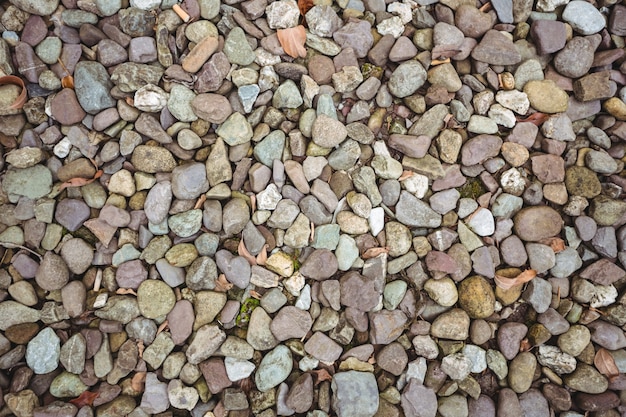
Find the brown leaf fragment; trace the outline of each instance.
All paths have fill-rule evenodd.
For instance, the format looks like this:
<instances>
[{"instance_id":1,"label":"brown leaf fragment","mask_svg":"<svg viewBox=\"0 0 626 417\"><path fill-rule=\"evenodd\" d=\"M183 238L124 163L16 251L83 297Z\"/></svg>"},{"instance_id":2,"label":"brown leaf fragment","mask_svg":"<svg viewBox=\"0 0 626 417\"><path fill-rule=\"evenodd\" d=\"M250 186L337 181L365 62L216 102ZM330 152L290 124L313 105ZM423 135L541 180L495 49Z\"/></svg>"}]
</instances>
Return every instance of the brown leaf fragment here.
<instances>
[{"instance_id":1,"label":"brown leaf fragment","mask_svg":"<svg viewBox=\"0 0 626 417\"><path fill-rule=\"evenodd\" d=\"M313 370L312 372L315 376L316 377L316 381L315 385L319 385L321 382L326 381L332 381L332 376L327 370L322 368L322 369L317 370Z\"/></svg>"},{"instance_id":2,"label":"brown leaf fragment","mask_svg":"<svg viewBox=\"0 0 626 417\"><path fill-rule=\"evenodd\" d=\"M600 348L596 353L594 360L594 364L598 371L610 379L615 377L619 375L619 370L617 366L613 357L608 350L604 348Z\"/></svg>"},{"instance_id":3,"label":"brown leaf fragment","mask_svg":"<svg viewBox=\"0 0 626 417\"><path fill-rule=\"evenodd\" d=\"M250 265L253 266L257 264L256 258L248 251L245 245L243 237L242 237L239 242L238 247L238 254L247 260Z\"/></svg>"},{"instance_id":4,"label":"brown leaf fragment","mask_svg":"<svg viewBox=\"0 0 626 417\"><path fill-rule=\"evenodd\" d=\"M507 290L514 287L525 283L531 280L536 277L536 271L532 269L527 269L529 270L524 271L517 276L512 278L496 274L494 280L497 286L503 290Z\"/></svg>"},{"instance_id":5,"label":"brown leaf fragment","mask_svg":"<svg viewBox=\"0 0 626 417\"><path fill-rule=\"evenodd\" d=\"M145 386L146 372L137 372L131 379L131 388L136 392L143 392Z\"/></svg>"},{"instance_id":6,"label":"brown leaf fragment","mask_svg":"<svg viewBox=\"0 0 626 417\"><path fill-rule=\"evenodd\" d=\"M290 28L277 30L278 39L286 54L294 58L302 57L303 59L308 54L304 45L306 41L306 32L304 26L300 25Z\"/></svg>"},{"instance_id":7,"label":"brown leaf fragment","mask_svg":"<svg viewBox=\"0 0 626 417\"><path fill-rule=\"evenodd\" d=\"M256 262L257 264L262 266L265 265L266 262L268 257L267 256L267 250L269 246L268 244L265 244L262 248L260 253L258 254L256 258Z\"/></svg>"},{"instance_id":8,"label":"brown leaf fragment","mask_svg":"<svg viewBox=\"0 0 626 417\"><path fill-rule=\"evenodd\" d=\"M67 88L74 89L74 81L73 76L69 75L62 77L61 83L63 88Z\"/></svg>"},{"instance_id":9,"label":"brown leaf fragment","mask_svg":"<svg viewBox=\"0 0 626 417\"><path fill-rule=\"evenodd\" d=\"M130 294L135 296L137 295L135 291L133 289L127 288L120 288L116 290L116 294L121 295L125 295Z\"/></svg>"},{"instance_id":10,"label":"brown leaf fragment","mask_svg":"<svg viewBox=\"0 0 626 417\"><path fill-rule=\"evenodd\" d=\"M551 248L555 253L559 253L565 249L565 243L563 239L556 237L550 237L552 238L547 238L540 241L538 242L540 243L551 247Z\"/></svg>"},{"instance_id":11,"label":"brown leaf fragment","mask_svg":"<svg viewBox=\"0 0 626 417\"><path fill-rule=\"evenodd\" d=\"M520 352L524 352L529 351L532 347L528 338L524 338L520 343Z\"/></svg>"},{"instance_id":12,"label":"brown leaf fragment","mask_svg":"<svg viewBox=\"0 0 626 417\"><path fill-rule=\"evenodd\" d=\"M314 6L314 4L313 0L298 0L298 6L301 16L305 16L308 11Z\"/></svg>"},{"instance_id":13,"label":"brown leaf fragment","mask_svg":"<svg viewBox=\"0 0 626 417\"><path fill-rule=\"evenodd\" d=\"M143 358L143 353L145 349L145 347L143 341L144 340L137 340L137 342L138 354L139 358Z\"/></svg>"},{"instance_id":14,"label":"brown leaf fragment","mask_svg":"<svg viewBox=\"0 0 626 417\"><path fill-rule=\"evenodd\" d=\"M71 400L69 402L74 405L78 408L81 408L85 406L92 406L94 400L99 396L98 392L83 391L78 397Z\"/></svg>"},{"instance_id":15,"label":"brown leaf fragment","mask_svg":"<svg viewBox=\"0 0 626 417\"><path fill-rule=\"evenodd\" d=\"M157 335L162 332L167 328L168 328L169 324L168 320L166 320L158 327L156 335L157 333Z\"/></svg>"},{"instance_id":16,"label":"brown leaf fragment","mask_svg":"<svg viewBox=\"0 0 626 417\"><path fill-rule=\"evenodd\" d=\"M220 274L217 279L215 288L214 290L218 292L226 292L232 288L233 284L229 282L226 278L224 274Z\"/></svg>"},{"instance_id":17,"label":"brown leaf fragment","mask_svg":"<svg viewBox=\"0 0 626 417\"><path fill-rule=\"evenodd\" d=\"M378 256L383 253L388 253L390 248L386 247L375 247L373 248L368 249L362 254L362 259L369 259L374 258Z\"/></svg>"},{"instance_id":18,"label":"brown leaf fragment","mask_svg":"<svg viewBox=\"0 0 626 417\"><path fill-rule=\"evenodd\" d=\"M515 119L519 122L529 122L534 124L537 126L539 126L545 122L550 116L547 114L540 112L536 112L525 118L517 118Z\"/></svg>"},{"instance_id":19,"label":"brown leaf fragment","mask_svg":"<svg viewBox=\"0 0 626 417\"><path fill-rule=\"evenodd\" d=\"M194 209L200 209L203 205L206 200L206 195L204 194L202 194L198 199L195 205L194 204Z\"/></svg>"},{"instance_id":20,"label":"brown leaf fragment","mask_svg":"<svg viewBox=\"0 0 626 417\"><path fill-rule=\"evenodd\" d=\"M21 92L17 98L9 107L9 109L21 109L27 100L27 90L24 81L19 77L12 75L8 75L0 77L0 85L4 85L9 84L16 85L21 88Z\"/></svg>"}]
</instances>

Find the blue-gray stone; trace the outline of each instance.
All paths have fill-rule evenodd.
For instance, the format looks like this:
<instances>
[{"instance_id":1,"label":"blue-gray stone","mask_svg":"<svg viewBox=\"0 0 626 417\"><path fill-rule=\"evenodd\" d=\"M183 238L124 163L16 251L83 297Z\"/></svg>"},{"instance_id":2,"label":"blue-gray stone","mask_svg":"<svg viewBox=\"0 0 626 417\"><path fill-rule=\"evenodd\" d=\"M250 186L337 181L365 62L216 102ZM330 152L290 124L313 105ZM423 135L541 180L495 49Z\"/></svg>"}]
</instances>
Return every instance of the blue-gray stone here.
<instances>
[{"instance_id":1,"label":"blue-gray stone","mask_svg":"<svg viewBox=\"0 0 626 417\"><path fill-rule=\"evenodd\" d=\"M277 386L284 381L288 377L292 370L293 365L291 352L289 348L283 345L279 345L267 354L265 356L260 363L255 375L255 381L258 391L265 392Z\"/></svg>"},{"instance_id":2,"label":"blue-gray stone","mask_svg":"<svg viewBox=\"0 0 626 417\"><path fill-rule=\"evenodd\" d=\"M28 343L26 351L26 362L35 374L46 374L53 371L58 367L60 352L60 339L51 327L47 327L40 332Z\"/></svg>"},{"instance_id":3,"label":"blue-gray stone","mask_svg":"<svg viewBox=\"0 0 626 417\"><path fill-rule=\"evenodd\" d=\"M282 155L285 144L285 135L280 129L272 132L254 147L254 155L257 160L270 168L273 167L273 161L276 159L281 160Z\"/></svg>"},{"instance_id":4,"label":"blue-gray stone","mask_svg":"<svg viewBox=\"0 0 626 417\"><path fill-rule=\"evenodd\" d=\"M339 417L370 417L375 415L378 409L379 403L379 397L378 388L374 374L372 373L356 371L348 371L335 374L331 383L331 387L333 392L332 404L333 408Z\"/></svg>"}]
</instances>

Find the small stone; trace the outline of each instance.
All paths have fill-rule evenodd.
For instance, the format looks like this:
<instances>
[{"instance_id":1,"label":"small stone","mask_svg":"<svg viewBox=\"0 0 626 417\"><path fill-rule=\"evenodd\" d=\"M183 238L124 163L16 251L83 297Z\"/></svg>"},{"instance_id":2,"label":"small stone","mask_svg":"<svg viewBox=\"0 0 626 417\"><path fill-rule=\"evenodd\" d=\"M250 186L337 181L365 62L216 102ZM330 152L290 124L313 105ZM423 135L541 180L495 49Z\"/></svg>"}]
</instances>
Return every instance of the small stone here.
<instances>
[{"instance_id":1,"label":"small stone","mask_svg":"<svg viewBox=\"0 0 626 417\"><path fill-rule=\"evenodd\" d=\"M26 362L35 374L46 374L53 371L58 367L61 348L59 338L51 328L48 327L39 332L39 334L29 341L26 350Z\"/></svg>"},{"instance_id":2,"label":"small stone","mask_svg":"<svg viewBox=\"0 0 626 417\"><path fill-rule=\"evenodd\" d=\"M459 304L467 313L470 317L475 319L486 318L493 314L495 307L495 295L491 286L484 278L476 275L465 279L459 284Z\"/></svg>"},{"instance_id":3,"label":"small stone","mask_svg":"<svg viewBox=\"0 0 626 417\"><path fill-rule=\"evenodd\" d=\"M261 361L255 375L255 381L257 389L262 392L265 392L277 386L287 378L291 372L292 368L292 355L290 350L284 345L279 345L273 350L266 354Z\"/></svg>"}]
</instances>

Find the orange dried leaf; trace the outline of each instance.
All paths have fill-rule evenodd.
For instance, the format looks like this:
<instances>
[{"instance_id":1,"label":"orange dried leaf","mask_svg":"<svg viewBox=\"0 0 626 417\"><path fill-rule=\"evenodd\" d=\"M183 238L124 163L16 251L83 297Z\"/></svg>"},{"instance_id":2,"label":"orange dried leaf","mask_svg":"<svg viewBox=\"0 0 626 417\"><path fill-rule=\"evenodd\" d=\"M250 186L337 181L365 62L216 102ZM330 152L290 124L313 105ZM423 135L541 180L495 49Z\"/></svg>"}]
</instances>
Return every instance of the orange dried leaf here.
<instances>
[{"instance_id":1,"label":"orange dried leaf","mask_svg":"<svg viewBox=\"0 0 626 417\"><path fill-rule=\"evenodd\" d=\"M390 248L386 247L375 247L367 250L363 253L362 258L363 259L367 259L374 258L378 256L383 253L388 253Z\"/></svg>"},{"instance_id":2,"label":"orange dried leaf","mask_svg":"<svg viewBox=\"0 0 626 417\"><path fill-rule=\"evenodd\" d=\"M278 39L286 54L294 58L302 57L303 59L308 54L304 45L306 41L306 32L304 26L300 25L290 28L277 30Z\"/></svg>"},{"instance_id":3,"label":"orange dried leaf","mask_svg":"<svg viewBox=\"0 0 626 417\"><path fill-rule=\"evenodd\" d=\"M84 391L78 397L71 400L69 402L74 405L78 408L81 408L85 406L92 406L93 402L100 394L96 392Z\"/></svg>"},{"instance_id":4,"label":"orange dried leaf","mask_svg":"<svg viewBox=\"0 0 626 417\"><path fill-rule=\"evenodd\" d=\"M536 112L524 119L520 118L516 118L518 122L529 122L534 124L538 126L544 123L550 116L544 113L540 112Z\"/></svg>"},{"instance_id":5,"label":"orange dried leaf","mask_svg":"<svg viewBox=\"0 0 626 417\"><path fill-rule=\"evenodd\" d=\"M67 88L74 89L74 80L72 76L71 75L67 75L62 78L61 83L63 88Z\"/></svg>"},{"instance_id":6,"label":"orange dried leaf","mask_svg":"<svg viewBox=\"0 0 626 417\"><path fill-rule=\"evenodd\" d=\"M413 176L415 174L414 172L409 170L404 170L402 174L398 179L398 181L402 181Z\"/></svg>"},{"instance_id":7,"label":"orange dried leaf","mask_svg":"<svg viewBox=\"0 0 626 417\"><path fill-rule=\"evenodd\" d=\"M555 253L559 253L565 249L565 243L563 239L556 237L552 237L550 238L544 239L539 242L540 243L551 247L551 248Z\"/></svg>"},{"instance_id":8,"label":"orange dried leaf","mask_svg":"<svg viewBox=\"0 0 626 417\"><path fill-rule=\"evenodd\" d=\"M86 185L91 183L102 176L104 171L98 170L93 178L88 178L76 177L66 181L60 185L59 190L60 192L66 188L71 187L78 187ZM96 167L97 169L97 164Z\"/></svg>"},{"instance_id":9,"label":"orange dried leaf","mask_svg":"<svg viewBox=\"0 0 626 417\"><path fill-rule=\"evenodd\" d=\"M511 278L496 274L494 280L497 286L503 290L507 290L514 287L525 283L531 280L536 277L536 271L532 269L528 269L517 276L518 277Z\"/></svg>"},{"instance_id":10,"label":"orange dried leaf","mask_svg":"<svg viewBox=\"0 0 626 417\"><path fill-rule=\"evenodd\" d=\"M314 5L314 4L313 0L298 0L298 7L301 15L304 16Z\"/></svg>"},{"instance_id":11,"label":"orange dried leaf","mask_svg":"<svg viewBox=\"0 0 626 417\"><path fill-rule=\"evenodd\" d=\"M206 195L204 194L202 194L198 199L195 205L194 204L194 209L200 209L203 205L206 200Z\"/></svg>"},{"instance_id":12,"label":"orange dried leaf","mask_svg":"<svg viewBox=\"0 0 626 417\"><path fill-rule=\"evenodd\" d=\"M609 378L609 379L619 375L619 371L613 357L608 350L604 348L600 348L596 354L594 360L594 364L598 371Z\"/></svg>"},{"instance_id":13,"label":"orange dried leaf","mask_svg":"<svg viewBox=\"0 0 626 417\"><path fill-rule=\"evenodd\" d=\"M146 376L146 372L137 372L131 379L131 388L136 392L143 392L144 390Z\"/></svg>"},{"instance_id":14,"label":"orange dried leaf","mask_svg":"<svg viewBox=\"0 0 626 417\"><path fill-rule=\"evenodd\" d=\"M239 241L238 248L238 254L247 260L251 266L253 266L257 264L255 257L248 251L245 245L243 238Z\"/></svg>"}]
</instances>

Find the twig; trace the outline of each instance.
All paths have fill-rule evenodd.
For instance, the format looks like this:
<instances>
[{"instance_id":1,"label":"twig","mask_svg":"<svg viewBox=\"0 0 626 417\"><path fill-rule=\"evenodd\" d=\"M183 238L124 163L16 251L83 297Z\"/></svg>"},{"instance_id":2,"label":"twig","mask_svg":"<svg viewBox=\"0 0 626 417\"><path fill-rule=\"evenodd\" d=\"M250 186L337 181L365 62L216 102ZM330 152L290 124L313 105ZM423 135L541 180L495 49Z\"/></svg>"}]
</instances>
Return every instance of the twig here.
<instances>
[{"instance_id":1,"label":"twig","mask_svg":"<svg viewBox=\"0 0 626 417\"><path fill-rule=\"evenodd\" d=\"M0 246L2 246L9 249L17 249L15 248L23 249L38 257L41 261L42 257L42 256L36 252L24 246L15 244L8 242L0 242Z\"/></svg>"}]
</instances>

